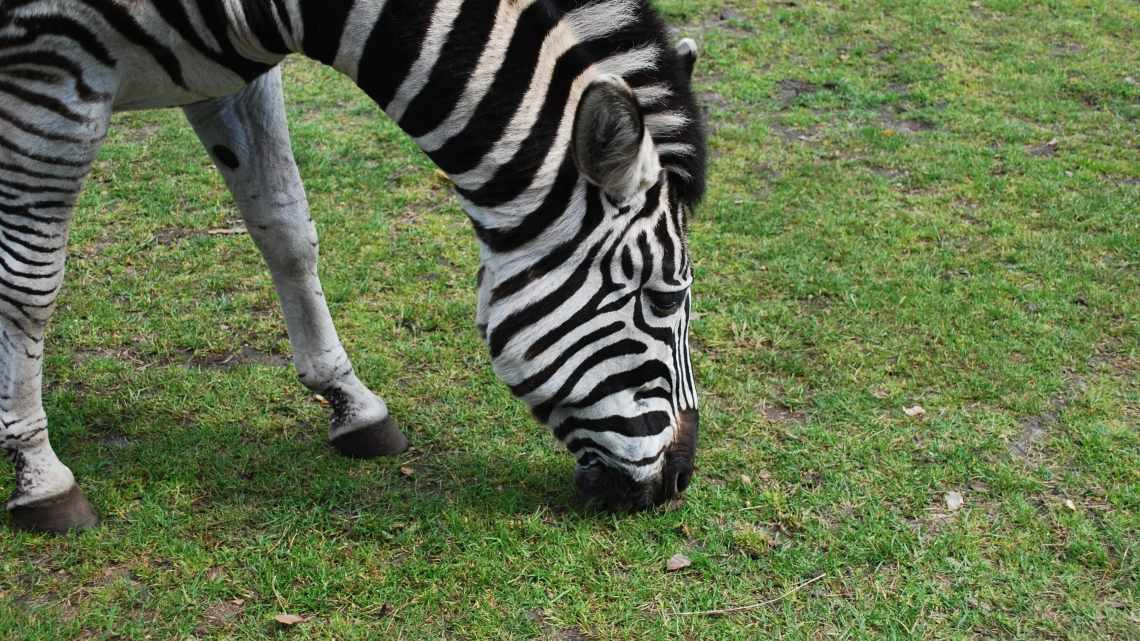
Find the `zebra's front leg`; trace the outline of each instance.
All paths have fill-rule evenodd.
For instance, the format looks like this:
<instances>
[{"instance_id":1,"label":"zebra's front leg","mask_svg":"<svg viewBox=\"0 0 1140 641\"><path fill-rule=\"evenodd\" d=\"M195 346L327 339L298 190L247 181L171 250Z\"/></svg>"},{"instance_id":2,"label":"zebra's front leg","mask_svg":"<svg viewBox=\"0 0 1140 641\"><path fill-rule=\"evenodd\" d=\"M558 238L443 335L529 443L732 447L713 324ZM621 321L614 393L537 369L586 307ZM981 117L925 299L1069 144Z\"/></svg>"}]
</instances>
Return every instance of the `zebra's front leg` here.
<instances>
[{"instance_id":1,"label":"zebra's front leg","mask_svg":"<svg viewBox=\"0 0 1140 641\"><path fill-rule=\"evenodd\" d=\"M330 442L342 455L363 458L400 453L408 443L391 418L384 402L360 382L337 335L324 298L317 272L318 240L299 173L292 154L283 104L280 69L276 67L233 96L201 102L184 108L185 113L222 174L239 207L248 230L268 264L282 306L293 351L294 364L304 385L330 400L333 410L329 433Z\"/></svg>"},{"instance_id":2,"label":"zebra's front leg","mask_svg":"<svg viewBox=\"0 0 1140 641\"><path fill-rule=\"evenodd\" d=\"M70 94L69 86L37 82L8 93L0 90L0 107L7 122L0 123L0 370L0 447L15 464L15 488L7 505L13 528L34 531L60 532L94 527L99 518L81 491L70 469L60 461L49 442L48 421L42 402L42 384L45 332L63 281L69 227L74 201L107 130L110 93L94 93L81 100Z\"/></svg>"}]
</instances>

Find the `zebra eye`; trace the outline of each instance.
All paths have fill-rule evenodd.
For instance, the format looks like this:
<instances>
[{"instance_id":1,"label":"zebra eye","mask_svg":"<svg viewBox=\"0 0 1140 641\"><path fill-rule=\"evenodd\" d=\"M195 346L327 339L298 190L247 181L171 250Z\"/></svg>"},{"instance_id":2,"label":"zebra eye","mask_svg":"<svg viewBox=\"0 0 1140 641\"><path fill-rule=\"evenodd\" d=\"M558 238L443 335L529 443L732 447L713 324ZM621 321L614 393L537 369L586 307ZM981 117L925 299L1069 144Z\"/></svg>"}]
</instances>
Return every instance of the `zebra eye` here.
<instances>
[{"instance_id":1,"label":"zebra eye","mask_svg":"<svg viewBox=\"0 0 1140 641\"><path fill-rule=\"evenodd\" d=\"M664 292L652 290L645 290L646 297L653 312L659 316L668 316L676 312L684 301L686 294L686 290L681 290L669 292Z\"/></svg>"}]
</instances>

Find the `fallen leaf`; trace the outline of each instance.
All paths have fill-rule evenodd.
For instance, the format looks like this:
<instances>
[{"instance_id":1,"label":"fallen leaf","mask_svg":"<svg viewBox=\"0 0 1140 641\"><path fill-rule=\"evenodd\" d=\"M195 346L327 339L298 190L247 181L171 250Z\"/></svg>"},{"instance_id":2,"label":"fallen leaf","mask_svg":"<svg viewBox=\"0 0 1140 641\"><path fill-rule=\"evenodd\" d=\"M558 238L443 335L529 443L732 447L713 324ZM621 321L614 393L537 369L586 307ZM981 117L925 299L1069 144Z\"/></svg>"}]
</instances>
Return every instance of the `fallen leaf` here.
<instances>
[{"instance_id":1,"label":"fallen leaf","mask_svg":"<svg viewBox=\"0 0 1140 641\"><path fill-rule=\"evenodd\" d=\"M243 605L245 603L245 599L241 598L235 598L230 601L234 604L234 605L239 606Z\"/></svg>"},{"instance_id":2,"label":"fallen leaf","mask_svg":"<svg viewBox=\"0 0 1140 641\"><path fill-rule=\"evenodd\" d=\"M891 129L886 129L882 131L882 135L888 137L890 137L896 135L895 131Z\"/></svg>"},{"instance_id":3,"label":"fallen leaf","mask_svg":"<svg viewBox=\"0 0 1140 641\"><path fill-rule=\"evenodd\" d=\"M410 477L414 475L415 471L413 467L407 466L402 466L398 469L402 475L406 477Z\"/></svg>"},{"instance_id":4,"label":"fallen leaf","mask_svg":"<svg viewBox=\"0 0 1140 641\"><path fill-rule=\"evenodd\" d=\"M948 510L952 511L956 511L962 507L964 503L964 499L961 493L955 491L946 492L944 499L945 504Z\"/></svg>"},{"instance_id":5,"label":"fallen leaf","mask_svg":"<svg viewBox=\"0 0 1140 641\"><path fill-rule=\"evenodd\" d=\"M313 399L318 403L324 406L332 405L326 398L319 394L314 394Z\"/></svg>"},{"instance_id":6,"label":"fallen leaf","mask_svg":"<svg viewBox=\"0 0 1140 641\"><path fill-rule=\"evenodd\" d=\"M679 553L672 556L666 563L666 570L669 572L675 572L691 566L692 562L689 558Z\"/></svg>"},{"instance_id":7,"label":"fallen leaf","mask_svg":"<svg viewBox=\"0 0 1140 641\"><path fill-rule=\"evenodd\" d=\"M1065 499L1063 502L1064 506L1071 511L1076 511L1076 507L1074 502L1070 499Z\"/></svg>"},{"instance_id":8,"label":"fallen leaf","mask_svg":"<svg viewBox=\"0 0 1140 641\"><path fill-rule=\"evenodd\" d=\"M224 573L221 567L214 566L209 569L206 576L209 581L217 581L222 578Z\"/></svg>"},{"instance_id":9,"label":"fallen leaf","mask_svg":"<svg viewBox=\"0 0 1140 641\"><path fill-rule=\"evenodd\" d=\"M274 617L275 621L285 626L293 626L305 621L305 618L299 615L291 614L279 614Z\"/></svg>"},{"instance_id":10,"label":"fallen leaf","mask_svg":"<svg viewBox=\"0 0 1140 641\"><path fill-rule=\"evenodd\" d=\"M904 407L903 410L906 415L910 417L917 417L925 415L926 413L925 409L919 405L915 405L910 407Z\"/></svg>"},{"instance_id":11,"label":"fallen leaf","mask_svg":"<svg viewBox=\"0 0 1140 641\"><path fill-rule=\"evenodd\" d=\"M885 399L890 396L890 392L886 388L882 387L877 387L870 393L876 398L881 399Z\"/></svg>"},{"instance_id":12,"label":"fallen leaf","mask_svg":"<svg viewBox=\"0 0 1140 641\"><path fill-rule=\"evenodd\" d=\"M743 485L748 486L752 485L752 480L750 476L741 473L740 477L740 481Z\"/></svg>"}]
</instances>

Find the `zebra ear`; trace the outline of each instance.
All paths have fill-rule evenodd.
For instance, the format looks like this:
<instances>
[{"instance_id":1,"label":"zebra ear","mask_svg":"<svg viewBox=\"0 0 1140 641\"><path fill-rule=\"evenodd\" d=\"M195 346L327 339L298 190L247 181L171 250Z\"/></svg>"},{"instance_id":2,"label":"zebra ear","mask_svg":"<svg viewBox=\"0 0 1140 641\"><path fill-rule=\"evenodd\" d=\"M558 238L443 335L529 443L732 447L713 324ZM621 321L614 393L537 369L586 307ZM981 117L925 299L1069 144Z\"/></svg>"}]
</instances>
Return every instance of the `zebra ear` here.
<instances>
[{"instance_id":1,"label":"zebra ear","mask_svg":"<svg viewBox=\"0 0 1140 641\"><path fill-rule=\"evenodd\" d=\"M586 179L602 188L606 193L621 202L653 184L660 170L660 164L651 138L647 133L640 108L630 88L621 78L611 75L602 75L588 86L583 93L575 118L571 151L579 169Z\"/></svg>"},{"instance_id":2,"label":"zebra ear","mask_svg":"<svg viewBox=\"0 0 1140 641\"><path fill-rule=\"evenodd\" d=\"M676 46L676 52L681 62L687 78L691 80L693 71L698 55L698 47L696 41L690 38L683 38Z\"/></svg>"}]
</instances>

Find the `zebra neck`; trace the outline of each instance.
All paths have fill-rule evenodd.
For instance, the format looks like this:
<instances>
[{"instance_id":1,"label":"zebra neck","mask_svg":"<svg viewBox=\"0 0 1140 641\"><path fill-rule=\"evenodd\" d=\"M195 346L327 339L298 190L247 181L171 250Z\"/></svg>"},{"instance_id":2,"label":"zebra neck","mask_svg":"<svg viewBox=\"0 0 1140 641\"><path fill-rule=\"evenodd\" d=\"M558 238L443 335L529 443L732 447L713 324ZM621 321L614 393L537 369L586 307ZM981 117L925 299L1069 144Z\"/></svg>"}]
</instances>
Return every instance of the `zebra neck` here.
<instances>
[{"instance_id":1,"label":"zebra neck","mask_svg":"<svg viewBox=\"0 0 1140 641\"><path fill-rule=\"evenodd\" d=\"M340 11L324 9L328 27L313 31L306 25L303 49L306 54L330 64L350 77L410 135L457 187L478 230L516 228L528 220L533 231L543 217L547 226L566 211L581 182L567 151L577 102L582 90L597 73L633 73L653 66L656 52L638 49L622 52L623 43L601 44L604 36L624 28L640 17L638 0L579 2L563 0L359 0ZM517 229L513 235L493 234L483 239L495 251L509 250L531 240L531 235ZM324 36L339 32L339 39Z\"/></svg>"}]
</instances>

